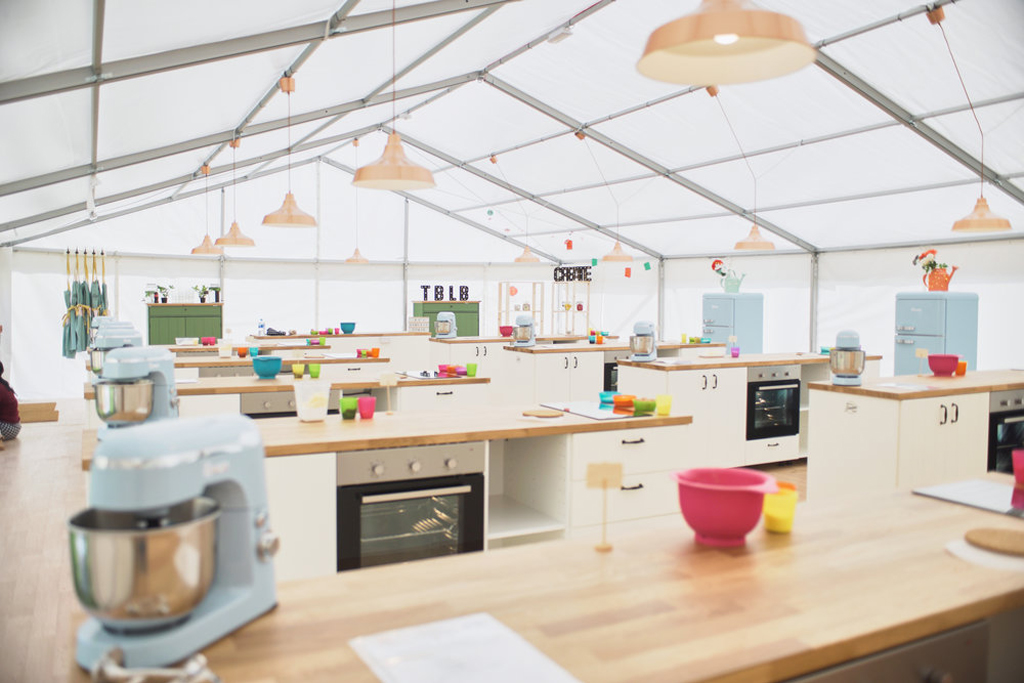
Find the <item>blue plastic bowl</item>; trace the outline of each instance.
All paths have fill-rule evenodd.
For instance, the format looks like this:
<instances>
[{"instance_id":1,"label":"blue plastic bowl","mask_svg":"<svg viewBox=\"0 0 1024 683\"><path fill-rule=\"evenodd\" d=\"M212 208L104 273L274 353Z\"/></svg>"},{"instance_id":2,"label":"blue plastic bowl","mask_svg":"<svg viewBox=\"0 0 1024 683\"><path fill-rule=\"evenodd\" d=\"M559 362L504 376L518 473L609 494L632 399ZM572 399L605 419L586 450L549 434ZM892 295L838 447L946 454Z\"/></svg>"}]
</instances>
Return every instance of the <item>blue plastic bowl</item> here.
<instances>
[{"instance_id":1,"label":"blue plastic bowl","mask_svg":"<svg viewBox=\"0 0 1024 683\"><path fill-rule=\"evenodd\" d=\"M280 372L282 365L282 356L259 356L252 359L254 370L260 379L274 378Z\"/></svg>"},{"instance_id":2,"label":"blue plastic bowl","mask_svg":"<svg viewBox=\"0 0 1024 683\"><path fill-rule=\"evenodd\" d=\"M603 391L599 393L600 397L600 404L612 404L614 396L619 394L621 392L613 391Z\"/></svg>"},{"instance_id":3,"label":"blue plastic bowl","mask_svg":"<svg viewBox=\"0 0 1024 683\"><path fill-rule=\"evenodd\" d=\"M341 331L345 334L353 334L356 324L355 322L341 322L340 327Z\"/></svg>"}]
</instances>

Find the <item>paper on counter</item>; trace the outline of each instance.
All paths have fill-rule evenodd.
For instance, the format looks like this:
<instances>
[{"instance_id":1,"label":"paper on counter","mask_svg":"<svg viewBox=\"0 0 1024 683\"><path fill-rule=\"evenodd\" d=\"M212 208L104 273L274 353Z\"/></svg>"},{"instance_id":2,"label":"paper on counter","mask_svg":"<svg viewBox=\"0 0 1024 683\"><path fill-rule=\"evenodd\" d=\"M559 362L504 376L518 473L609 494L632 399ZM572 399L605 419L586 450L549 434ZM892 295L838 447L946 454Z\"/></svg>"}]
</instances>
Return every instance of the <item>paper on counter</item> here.
<instances>
[{"instance_id":1,"label":"paper on counter","mask_svg":"<svg viewBox=\"0 0 1024 683\"><path fill-rule=\"evenodd\" d=\"M174 382L177 384L198 383L198 378L184 378L186 379L175 378Z\"/></svg>"},{"instance_id":2,"label":"paper on counter","mask_svg":"<svg viewBox=\"0 0 1024 683\"><path fill-rule=\"evenodd\" d=\"M996 569L1024 572L1024 558L1010 555L1003 554L974 546L963 539L956 539L946 544L946 550L951 554L964 560L980 566Z\"/></svg>"},{"instance_id":3,"label":"paper on counter","mask_svg":"<svg viewBox=\"0 0 1024 683\"><path fill-rule=\"evenodd\" d=\"M512 630L487 613L478 613L355 638L348 643L383 683L503 683L580 683L576 679Z\"/></svg>"}]
</instances>

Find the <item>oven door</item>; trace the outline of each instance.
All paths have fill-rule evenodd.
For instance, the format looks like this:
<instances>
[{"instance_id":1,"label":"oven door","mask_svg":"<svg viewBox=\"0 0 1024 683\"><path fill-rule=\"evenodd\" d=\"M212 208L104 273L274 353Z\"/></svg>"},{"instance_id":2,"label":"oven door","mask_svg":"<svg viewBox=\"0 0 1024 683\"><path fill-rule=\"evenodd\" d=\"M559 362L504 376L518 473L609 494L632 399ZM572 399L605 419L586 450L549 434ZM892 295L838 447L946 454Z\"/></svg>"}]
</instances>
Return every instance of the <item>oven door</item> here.
<instances>
[{"instance_id":1,"label":"oven door","mask_svg":"<svg viewBox=\"0 0 1024 683\"><path fill-rule=\"evenodd\" d=\"M1013 473L1012 458L1012 451L1024 447L1024 410L998 413L991 413L990 420L988 466L988 471Z\"/></svg>"},{"instance_id":2,"label":"oven door","mask_svg":"<svg viewBox=\"0 0 1024 683\"><path fill-rule=\"evenodd\" d=\"M800 380L785 380L748 382L747 421L746 437L748 441L769 438L797 435L799 431L800 403Z\"/></svg>"},{"instance_id":3,"label":"oven door","mask_svg":"<svg viewBox=\"0 0 1024 683\"><path fill-rule=\"evenodd\" d=\"M343 570L483 550L484 532L484 475L479 473L453 476L337 487L338 571Z\"/></svg>"}]
</instances>

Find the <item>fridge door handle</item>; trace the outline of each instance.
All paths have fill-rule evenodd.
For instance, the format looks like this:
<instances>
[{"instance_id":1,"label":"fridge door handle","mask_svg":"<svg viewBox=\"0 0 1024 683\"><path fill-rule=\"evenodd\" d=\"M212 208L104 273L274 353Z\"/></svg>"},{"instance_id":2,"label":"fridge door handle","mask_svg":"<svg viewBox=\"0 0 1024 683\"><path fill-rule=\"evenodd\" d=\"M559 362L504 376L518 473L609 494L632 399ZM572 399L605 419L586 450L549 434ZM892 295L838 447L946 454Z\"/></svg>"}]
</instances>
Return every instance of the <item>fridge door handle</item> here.
<instances>
[{"instance_id":1,"label":"fridge door handle","mask_svg":"<svg viewBox=\"0 0 1024 683\"><path fill-rule=\"evenodd\" d=\"M915 340L909 339L903 339L897 338L896 341L897 344L906 344L913 345L915 342Z\"/></svg>"}]
</instances>

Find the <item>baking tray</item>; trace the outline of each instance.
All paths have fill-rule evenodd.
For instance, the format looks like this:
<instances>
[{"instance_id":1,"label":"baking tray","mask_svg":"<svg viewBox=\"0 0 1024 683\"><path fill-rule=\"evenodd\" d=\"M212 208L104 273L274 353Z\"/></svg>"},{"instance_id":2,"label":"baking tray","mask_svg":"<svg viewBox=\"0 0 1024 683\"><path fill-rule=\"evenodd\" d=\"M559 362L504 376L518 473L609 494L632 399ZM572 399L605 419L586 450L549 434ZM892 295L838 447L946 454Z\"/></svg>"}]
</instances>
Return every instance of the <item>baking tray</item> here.
<instances>
[{"instance_id":1,"label":"baking tray","mask_svg":"<svg viewBox=\"0 0 1024 683\"><path fill-rule=\"evenodd\" d=\"M586 401L575 401L573 402L563 402L541 403L543 407L549 408L597 420L610 420L628 418L633 417L632 413L617 413L613 412L613 405L609 404L606 406L596 402Z\"/></svg>"},{"instance_id":2,"label":"baking tray","mask_svg":"<svg viewBox=\"0 0 1024 683\"><path fill-rule=\"evenodd\" d=\"M1019 502L1014 499L1014 485L976 479L914 489L912 493L1024 519L1024 501ZM1018 502L1018 507L1014 507L1013 502Z\"/></svg>"}]
</instances>

